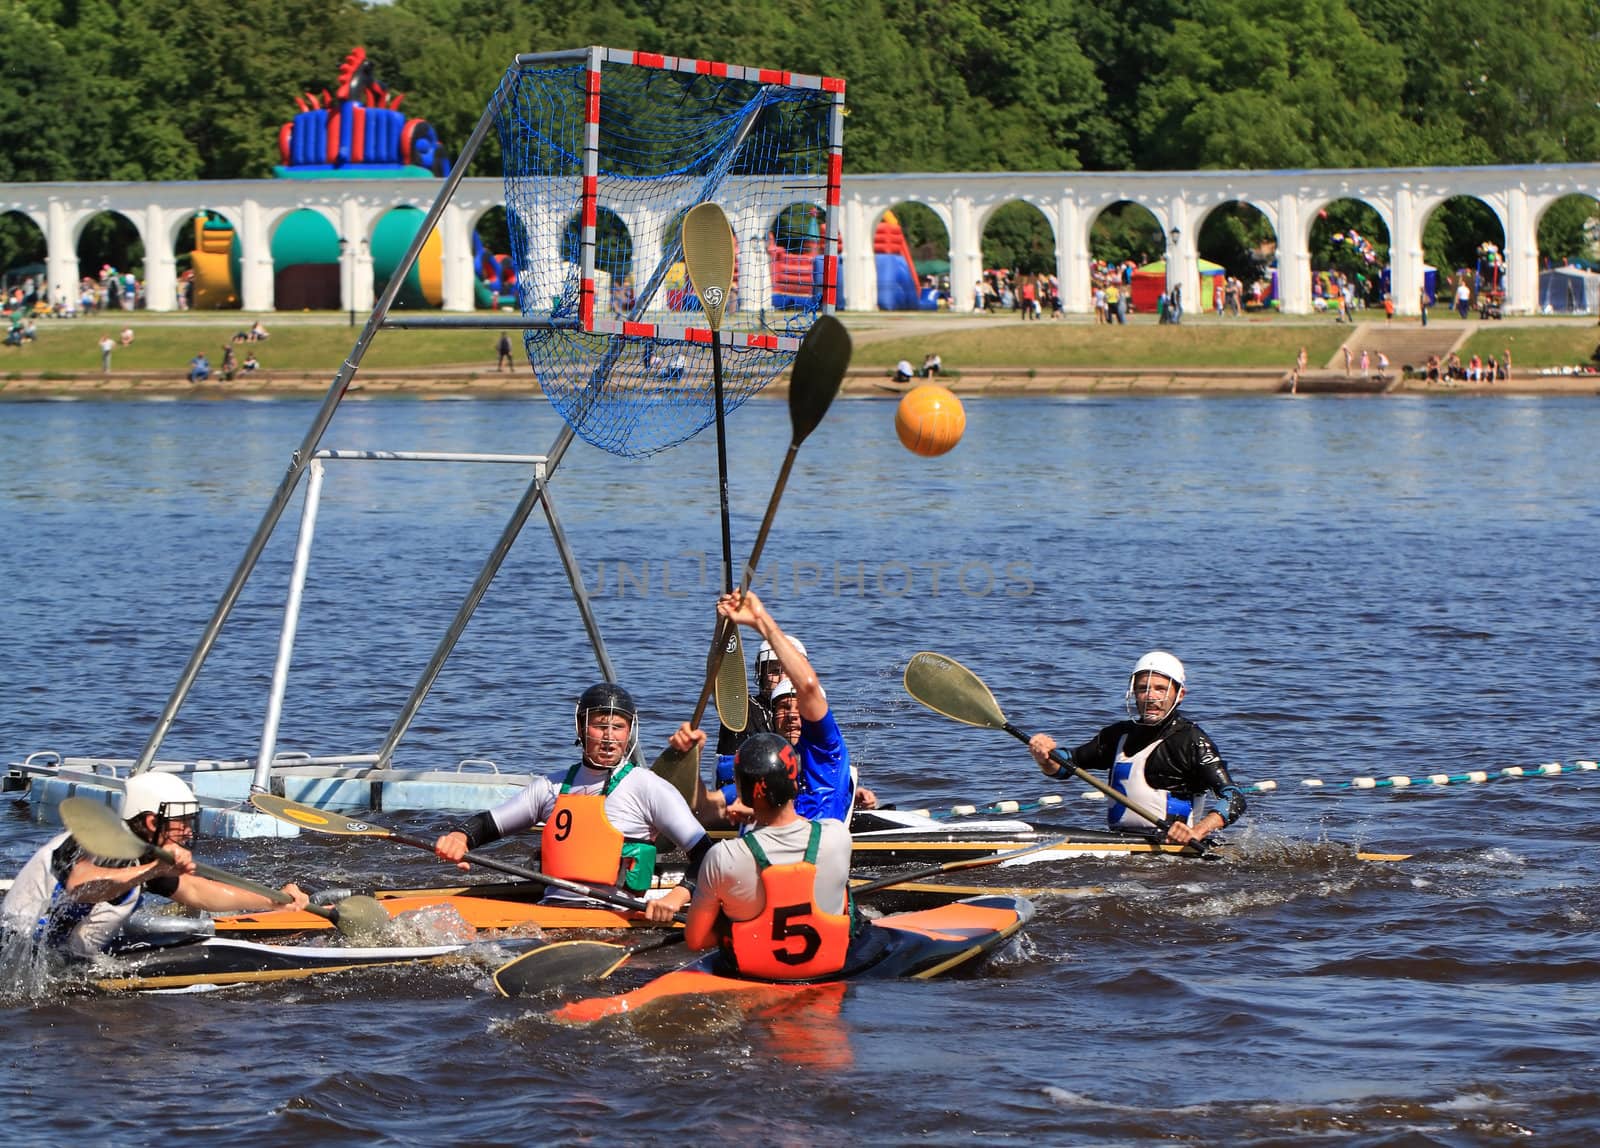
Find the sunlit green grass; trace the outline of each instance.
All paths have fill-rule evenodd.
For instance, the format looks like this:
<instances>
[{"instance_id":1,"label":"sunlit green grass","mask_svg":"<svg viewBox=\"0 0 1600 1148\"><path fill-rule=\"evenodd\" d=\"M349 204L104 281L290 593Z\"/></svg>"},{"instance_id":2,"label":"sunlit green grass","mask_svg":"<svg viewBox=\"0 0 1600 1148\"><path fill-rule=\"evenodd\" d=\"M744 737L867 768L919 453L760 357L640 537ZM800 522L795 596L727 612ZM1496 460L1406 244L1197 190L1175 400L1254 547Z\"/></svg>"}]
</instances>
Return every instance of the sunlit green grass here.
<instances>
[{"instance_id":1,"label":"sunlit green grass","mask_svg":"<svg viewBox=\"0 0 1600 1148\"><path fill-rule=\"evenodd\" d=\"M1141 368L1289 368L1303 345L1312 366L1332 359L1351 329L1325 320L1271 316L1238 318L1193 317L1179 326L1160 326L1144 315L1124 326L1051 319L1022 323L1008 316L985 319L847 314L841 317L857 334L855 367L889 369L902 357L920 365L924 354L938 352L947 371L975 368L1047 369L1076 367ZM138 312L95 318L37 320L38 340L21 348L0 347L0 377L18 374L61 376L96 374L100 371L99 336L132 327L134 343L114 348L112 370L181 379L191 358L204 351L216 369L231 335L249 328L253 316L231 313L154 315ZM1476 323L1462 354L1501 355L1508 346L1518 369L1590 363L1600 343L1600 329L1587 319ZM263 343L234 345L240 361L253 349L267 374L277 370L334 375L360 333L339 315L263 315L271 337ZM499 331L382 331L370 345L362 365L371 368L494 368Z\"/></svg>"},{"instance_id":2,"label":"sunlit green grass","mask_svg":"<svg viewBox=\"0 0 1600 1148\"><path fill-rule=\"evenodd\" d=\"M249 329L252 316L189 318L145 315L137 312L125 317L37 320L38 340L20 348L0 347L0 376L14 372L97 373L100 369L99 337L108 332L115 341L126 326L134 331L133 344L113 349L112 370L185 376L190 359L204 351L215 370L232 335ZM350 353L361 328L332 321L310 322L268 315L262 318L270 337L264 342L234 344L240 362L252 350L265 370L325 372L331 377ZM499 331L387 331L374 338L362 365L381 368L469 365L494 369Z\"/></svg>"}]
</instances>

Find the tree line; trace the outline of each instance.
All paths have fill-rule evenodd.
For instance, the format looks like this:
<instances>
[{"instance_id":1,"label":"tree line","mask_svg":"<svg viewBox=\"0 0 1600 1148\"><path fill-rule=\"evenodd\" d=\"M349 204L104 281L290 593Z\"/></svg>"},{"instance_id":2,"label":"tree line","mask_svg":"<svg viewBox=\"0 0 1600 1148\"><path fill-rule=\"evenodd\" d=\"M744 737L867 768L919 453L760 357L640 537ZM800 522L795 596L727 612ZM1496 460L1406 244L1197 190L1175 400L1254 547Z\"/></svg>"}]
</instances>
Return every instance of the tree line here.
<instances>
[{"instance_id":1,"label":"tree line","mask_svg":"<svg viewBox=\"0 0 1600 1148\"><path fill-rule=\"evenodd\" d=\"M495 0L406 0L370 5L342 0L0 0L0 180L228 179L270 175L278 125L294 112L295 95L328 87L349 48L364 45L386 86L409 94L405 109L432 122L448 145L460 147L513 54L598 43L844 76L849 80L848 167L858 172L1341 167L1585 161L1600 155L1600 6L1585 0L784 0L759 5L711 7L696 0L598 0L590 5L507 5Z\"/></svg>"}]
</instances>

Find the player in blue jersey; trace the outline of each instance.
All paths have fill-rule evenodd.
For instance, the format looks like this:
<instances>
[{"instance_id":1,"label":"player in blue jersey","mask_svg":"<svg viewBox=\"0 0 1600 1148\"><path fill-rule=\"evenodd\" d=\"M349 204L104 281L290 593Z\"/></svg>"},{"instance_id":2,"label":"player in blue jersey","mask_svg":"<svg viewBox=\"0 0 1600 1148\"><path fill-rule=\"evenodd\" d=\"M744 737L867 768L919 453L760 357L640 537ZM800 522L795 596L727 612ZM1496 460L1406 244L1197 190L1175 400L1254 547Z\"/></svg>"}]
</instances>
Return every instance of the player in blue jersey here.
<instances>
[{"instance_id":1,"label":"player in blue jersey","mask_svg":"<svg viewBox=\"0 0 1600 1148\"><path fill-rule=\"evenodd\" d=\"M785 634L753 591L735 592L719 597L717 611L725 617L760 633L783 673L771 692L774 729L792 743L801 761L801 789L796 801L796 811L806 819L833 818L848 823L852 807L872 808L877 802L869 789L858 789L851 769L848 749L815 672L805 653ZM700 812L703 821L745 820L749 813L740 804L730 804L721 790L707 791ZM670 743L681 752L703 743L705 735L684 722L673 735Z\"/></svg>"}]
</instances>

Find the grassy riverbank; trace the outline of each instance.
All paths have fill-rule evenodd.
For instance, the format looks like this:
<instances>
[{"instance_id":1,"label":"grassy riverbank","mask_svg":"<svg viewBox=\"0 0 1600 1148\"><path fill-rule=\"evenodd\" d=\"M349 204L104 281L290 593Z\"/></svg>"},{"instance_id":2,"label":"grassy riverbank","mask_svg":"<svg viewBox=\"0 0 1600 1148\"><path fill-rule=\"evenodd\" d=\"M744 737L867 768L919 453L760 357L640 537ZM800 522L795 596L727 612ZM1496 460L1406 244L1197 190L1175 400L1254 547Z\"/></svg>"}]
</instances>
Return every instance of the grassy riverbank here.
<instances>
[{"instance_id":1,"label":"grassy riverbank","mask_svg":"<svg viewBox=\"0 0 1600 1148\"><path fill-rule=\"evenodd\" d=\"M879 313L843 316L856 339L855 367L889 369L902 357L919 364L926 353L937 352L950 372L976 368L1039 370L1094 367L1113 369L1287 369L1303 345L1313 366L1330 360L1353 329L1319 317L1192 317L1180 326L1161 326L1139 315L1126 326L1100 326L1081 318L1019 322L1014 317ZM125 326L135 331L133 344L114 348L113 371L181 381L190 359L203 350L216 368L233 333L248 329L254 316L231 313L123 316L39 321L39 339L22 347L0 347L0 379L75 377L100 373L99 337L108 332L115 340ZM1493 322L1436 319L1429 330L1467 334L1461 354L1499 355L1509 347L1519 371L1590 363L1600 341L1600 331L1591 320L1536 317ZM253 349L266 371L330 376L350 351L358 332L343 314L263 315L271 336L265 343L234 345L240 359ZM375 369L493 371L499 331L412 331L383 332L372 343L363 365ZM1417 330L1416 320L1395 321L1394 330Z\"/></svg>"}]
</instances>

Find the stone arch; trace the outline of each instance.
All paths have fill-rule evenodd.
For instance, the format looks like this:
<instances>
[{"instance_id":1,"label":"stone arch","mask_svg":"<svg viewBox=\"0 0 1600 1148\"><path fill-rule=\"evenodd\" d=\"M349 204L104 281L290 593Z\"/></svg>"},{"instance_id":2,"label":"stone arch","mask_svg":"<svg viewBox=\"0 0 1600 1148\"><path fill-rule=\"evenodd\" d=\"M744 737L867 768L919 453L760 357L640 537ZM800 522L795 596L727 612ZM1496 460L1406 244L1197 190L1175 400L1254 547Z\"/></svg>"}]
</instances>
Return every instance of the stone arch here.
<instances>
[{"instance_id":1,"label":"stone arch","mask_svg":"<svg viewBox=\"0 0 1600 1148\"><path fill-rule=\"evenodd\" d=\"M275 307L280 310L339 310L346 306L344 274L342 266L343 246L338 217L333 213L314 206L276 212L267 222L265 229L272 264Z\"/></svg>"},{"instance_id":2,"label":"stone arch","mask_svg":"<svg viewBox=\"0 0 1600 1148\"><path fill-rule=\"evenodd\" d=\"M1089 301L1098 314L1097 292L1116 287L1104 296L1109 308L1105 318L1114 319L1136 309L1132 299L1134 272L1162 257L1168 242L1161 217L1150 204L1134 199L1121 199L1106 204L1088 215L1084 250L1088 253ZM1147 299L1145 304L1153 310L1154 304ZM1148 294L1141 288L1141 298Z\"/></svg>"},{"instance_id":3,"label":"stone arch","mask_svg":"<svg viewBox=\"0 0 1600 1148\"><path fill-rule=\"evenodd\" d=\"M628 283L635 278L635 240L628 223L618 211L603 204L596 207L594 267L595 305L597 314L628 309L624 302ZM581 258L582 224L581 213L575 211L567 217L563 231L560 253L562 262L577 265ZM672 216L667 234L675 237L684 212L680 211Z\"/></svg>"},{"instance_id":4,"label":"stone arch","mask_svg":"<svg viewBox=\"0 0 1600 1148\"><path fill-rule=\"evenodd\" d=\"M1092 264L1108 266L1132 261L1137 267L1152 261L1165 250L1167 242L1161 220L1150 206L1134 200L1122 199L1106 205L1090 216L1086 244Z\"/></svg>"},{"instance_id":5,"label":"stone arch","mask_svg":"<svg viewBox=\"0 0 1600 1148\"><path fill-rule=\"evenodd\" d=\"M1050 283L1057 277L1058 258L1057 239L1053 222L1048 213L1030 200L1015 197L998 203L980 217L979 242L983 272L1002 310L1007 306L1007 297L1020 310L1026 288L1031 284L1042 309L1047 304L1053 305Z\"/></svg>"},{"instance_id":6,"label":"stone arch","mask_svg":"<svg viewBox=\"0 0 1600 1148\"><path fill-rule=\"evenodd\" d=\"M999 263L1027 252L1029 265L1047 261L1054 268L1054 251L1057 245L1054 224L1048 212L1029 199L1017 197L994 201L978 214L977 223L985 270L999 269Z\"/></svg>"},{"instance_id":7,"label":"stone arch","mask_svg":"<svg viewBox=\"0 0 1600 1148\"><path fill-rule=\"evenodd\" d=\"M1194 247L1199 258L1221 267L1223 276L1237 279L1244 284L1246 300L1254 298L1263 305L1273 303L1277 293L1269 288L1276 287L1277 257L1280 240L1276 223L1269 211L1247 200L1234 199L1224 201L1206 211L1201 218ZM1205 290L1205 279L1218 279L1217 274L1207 275L1201 267L1202 297L1196 304L1212 307L1214 291ZM1258 297L1252 289L1258 284L1263 286Z\"/></svg>"},{"instance_id":8,"label":"stone arch","mask_svg":"<svg viewBox=\"0 0 1600 1148\"><path fill-rule=\"evenodd\" d=\"M140 223L131 215L115 209L108 208L100 211L85 213L72 231L79 278L92 280L98 285L97 306L103 309L131 310L140 301L127 292L125 276L132 274L136 281L143 277L146 258L145 238ZM103 282L100 277L102 267L114 268L124 278L113 286L109 276Z\"/></svg>"},{"instance_id":9,"label":"stone arch","mask_svg":"<svg viewBox=\"0 0 1600 1148\"><path fill-rule=\"evenodd\" d=\"M753 266L764 270L770 289L771 305L780 310L807 306L823 292L828 220L826 206L813 200L794 200L782 207L767 220L760 238L763 258L755 259ZM740 261L751 267L748 256Z\"/></svg>"},{"instance_id":10,"label":"stone arch","mask_svg":"<svg viewBox=\"0 0 1600 1148\"><path fill-rule=\"evenodd\" d=\"M365 254L370 260L372 290L379 293L386 288L392 275L398 271L404 256L426 216L425 209L407 201L382 205L365 224ZM406 273L405 280L394 298L394 309L436 308L442 305L444 284L443 235L439 228L434 228L425 240L414 264ZM363 253L357 253L357 263L361 262ZM357 287L356 296L363 294Z\"/></svg>"},{"instance_id":11,"label":"stone arch","mask_svg":"<svg viewBox=\"0 0 1600 1148\"><path fill-rule=\"evenodd\" d=\"M930 310L949 305L951 232L950 221L940 207L909 197L877 212L871 226L878 310Z\"/></svg>"},{"instance_id":12,"label":"stone arch","mask_svg":"<svg viewBox=\"0 0 1600 1148\"><path fill-rule=\"evenodd\" d=\"M1429 207L1422 230L1423 261L1437 268L1436 298L1485 313L1499 309L1508 288L1505 258L1507 231L1506 222L1497 206L1484 198L1464 193L1438 200Z\"/></svg>"},{"instance_id":13,"label":"stone arch","mask_svg":"<svg viewBox=\"0 0 1600 1148\"><path fill-rule=\"evenodd\" d=\"M492 203L484 206L469 216L467 224L468 241L477 240L473 255L473 285L477 302L482 306L484 292L489 295L487 306L494 307L497 299L501 303L515 300L515 263L511 238L512 218L504 204Z\"/></svg>"},{"instance_id":14,"label":"stone arch","mask_svg":"<svg viewBox=\"0 0 1600 1148\"><path fill-rule=\"evenodd\" d=\"M1569 193L1545 203L1536 215L1538 286L1537 310L1542 313L1595 313L1600 310L1595 284L1600 281L1573 276L1565 272L1573 270L1594 272L1600 269L1600 199L1593 194Z\"/></svg>"},{"instance_id":15,"label":"stone arch","mask_svg":"<svg viewBox=\"0 0 1600 1148\"><path fill-rule=\"evenodd\" d=\"M48 241L43 227L30 213L17 208L0 212L0 296L9 304L12 291L32 280L33 295L23 301L31 305L38 300L47 280ZM58 287L76 293L76 284L49 284L49 302L56 302Z\"/></svg>"},{"instance_id":16,"label":"stone arch","mask_svg":"<svg viewBox=\"0 0 1600 1148\"><path fill-rule=\"evenodd\" d=\"M1595 194L1570 193L1547 202L1539 211L1536 218L1539 257L1541 267L1567 262L1600 263L1600 197Z\"/></svg>"},{"instance_id":17,"label":"stone arch","mask_svg":"<svg viewBox=\"0 0 1600 1148\"><path fill-rule=\"evenodd\" d=\"M228 211L202 206L194 209L169 213L163 238L173 256L179 309L239 309L242 296L239 225Z\"/></svg>"},{"instance_id":18,"label":"stone arch","mask_svg":"<svg viewBox=\"0 0 1600 1148\"><path fill-rule=\"evenodd\" d=\"M1381 210L1367 201L1354 197L1344 197L1326 201L1310 214L1307 241L1312 273L1311 291L1313 307L1318 311L1337 306L1338 294L1345 280L1353 285L1358 302L1367 305L1381 305L1383 293L1393 291L1390 274L1392 237L1388 222Z\"/></svg>"}]
</instances>

